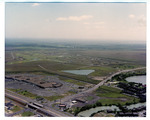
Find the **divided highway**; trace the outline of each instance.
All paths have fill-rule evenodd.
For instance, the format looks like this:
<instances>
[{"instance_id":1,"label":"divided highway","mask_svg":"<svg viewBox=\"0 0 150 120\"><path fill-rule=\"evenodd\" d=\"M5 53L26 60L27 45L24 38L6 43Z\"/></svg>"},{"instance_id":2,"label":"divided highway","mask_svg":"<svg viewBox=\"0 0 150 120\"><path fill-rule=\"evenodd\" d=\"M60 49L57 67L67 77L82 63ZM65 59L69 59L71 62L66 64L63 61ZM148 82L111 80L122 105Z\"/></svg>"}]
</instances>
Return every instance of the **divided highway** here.
<instances>
[{"instance_id":1,"label":"divided highway","mask_svg":"<svg viewBox=\"0 0 150 120\"><path fill-rule=\"evenodd\" d=\"M37 109L37 111L44 114L48 116L57 117L70 117L65 114L61 112L60 112L48 107L44 107L42 108ZM6 93L5 91L5 97L6 97L13 100L14 101L15 101L25 106L29 104L30 104L30 103L32 100L29 102L13 94L13 95L9 93Z\"/></svg>"}]
</instances>

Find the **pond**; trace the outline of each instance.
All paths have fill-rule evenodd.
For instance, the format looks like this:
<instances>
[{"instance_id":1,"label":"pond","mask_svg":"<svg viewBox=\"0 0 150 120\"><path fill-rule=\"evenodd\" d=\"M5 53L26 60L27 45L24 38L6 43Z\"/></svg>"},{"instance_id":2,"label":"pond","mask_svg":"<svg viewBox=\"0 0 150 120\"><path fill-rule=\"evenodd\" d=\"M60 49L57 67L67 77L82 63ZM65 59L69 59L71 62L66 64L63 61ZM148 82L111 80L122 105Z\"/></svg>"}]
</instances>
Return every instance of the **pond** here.
<instances>
[{"instance_id":1,"label":"pond","mask_svg":"<svg viewBox=\"0 0 150 120\"><path fill-rule=\"evenodd\" d=\"M95 71L96 70L63 70L63 72L70 73L78 75L87 75Z\"/></svg>"},{"instance_id":2,"label":"pond","mask_svg":"<svg viewBox=\"0 0 150 120\"><path fill-rule=\"evenodd\" d=\"M137 108L141 106L146 106L146 102L142 103L133 104L126 107L129 109Z\"/></svg>"},{"instance_id":3,"label":"pond","mask_svg":"<svg viewBox=\"0 0 150 120\"><path fill-rule=\"evenodd\" d=\"M108 110L113 110L113 112L116 108L116 111L120 111L120 109L116 106L112 105L114 106L104 106L88 109L90 110L83 111L78 114L78 116L81 116L88 117L93 113L97 113L99 111L106 110L110 109Z\"/></svg>"},{"instance_id":4,"label":"pond","mask_svg":"<svg viewBox=\"0 0 150 120\"><path fill-rule=\"evenodd\" d=\"M96 113L99 111L106 110L111 110L115 111L113 110L120 111L120 109L118 107L113 105L114 106L102 106L94 108L92 108L88 110L83 111L78 114L78 116L89 117L91 114ZM137 108L142 106L146 106L146 105L145 101L144 103L141 103L133 104L126 107L129 109Z\"/></svg>"},{"instance_id":5,"label":"pond","mask_svg":"<svg viewBox=\"0 0 150 120\"><path fill-rule=\"evenodd\" d=\"M136 76L128 77L125 79L129 82L133 82L138 83L146 84L146 75L141 75L143 76Z\"/></svg>"}]
</instances>

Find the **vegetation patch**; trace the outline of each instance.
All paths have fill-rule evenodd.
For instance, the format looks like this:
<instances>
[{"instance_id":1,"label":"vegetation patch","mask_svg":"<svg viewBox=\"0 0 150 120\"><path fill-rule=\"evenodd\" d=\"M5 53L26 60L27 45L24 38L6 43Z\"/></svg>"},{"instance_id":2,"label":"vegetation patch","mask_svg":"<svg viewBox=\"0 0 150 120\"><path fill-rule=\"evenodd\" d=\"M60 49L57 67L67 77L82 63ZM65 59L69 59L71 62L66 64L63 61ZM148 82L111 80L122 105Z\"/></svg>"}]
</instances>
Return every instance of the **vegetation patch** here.
<instances>
[{"instance_id":1,"label":"vegetation patch","mask_svg":"<svg viewBox=\"0 0 150 120\"><path fill-rule=\"evenodd\" d=\"M25 111L27 112L23 112L21 115L24 117L27 117L35 115L34 114L34 113L29 111Z\"/></svg>"},{"instance_id":2,"label":"vegetation patch","mask_svg":"<svg viewBox=\"0 0 150 120\"><path fill-rule=\"evenodd\" d=\"M31 72L29 73L43 72L47 74L53 75L57 75L63 77L69 78L70 79L74 79L78 81L81 81L93 84L97 84L100 82L96 80L93 80L89 78L85 75L76 75L68 73L61 72L61 70L69 68L72 69L76 66L77 67L75 64L74 67L71 65L64 64L56 62L46 61L37 61L35 62L19 63L18 64L6 65L6 74L11 73L26 73ZM45 69L42 69L42 68L38 66L40 65Z\"/></svg>"},{"instance_id":3,"label":"vegetation patch","mask_svg":"<svg viewBox=\"0 0 150 120\"><path fill-rule=\"evenodd\" d=\"M12 110L14 112L20 111L21 109L21 107L20 107L16 105L15 105Z\"/></svg>"},{"instance_id":4,"label":"vegetation patch","mask_svg":"<svg viewBox=\"0 0 150 120\"><path fill-rule=\"evenodd\" d=\"M90 75L89 73L89 76L106 76L110 74L112 74L112 73L117 71L118 70L112 67L106 66L100 66L98 67L90 67L87 69L92 69L96 71L94 73L93 71Z\"/></svg>"},{"instance_id":5,"label":"vegetation patch","mask_svg":"<svg viewBox=\"0 0 150 120\"><path fill-rule=\"evenodd\" d=\"M35 94L33 94L27 91L28 90L16 89L8 89L14 92L18 92L17 93L26 97L28 97L32 99L36 99L37 97L37 95Z\"/></svg>"},{"instance_id":6,"label":"vegetation patch","mask_svg":"<svg viewBox=\"0 0 150 120\"><path fill-rule=\"evenodd\" d=\"M122 91L119 89L111 87L106 86L102 86L98 88L95 92L97 96L102 97L107 97L103 99L101 99L98 101L102 103L102 105L117 105L118 103L122 105L124 105L128 103L128 104L131 103L135 103L139 102L139 99L134 97L123 94L122 95Z\"/></svg>"},{"instance_id":7,"label":"vegetation patch","mask_svg":"<svg viewBox=\"0 0 150 120\"><path fill-rule=\"evenodd\" d=\"M98 112L91 114L90 117L115 117L115 114L111 113L107 113L103 111L98 111Z\"/></svg>"},{"instance_id":8,"label":"vegetation patch","mask_svg":"<svg viewBox=\"0 0 150 120\"><path fill-rule=\"evenodd\" d=\"M50 101L52 101L63 98L65 96L57 95L55 96L47 96L49 97L45 96L44 98Z\"/></svg>"},{"instance_id":9,"label":"vegetation patch","mask_svg":"<svg viewBox=\"0 0 150 120\"><path fill-rule=\"evenodd\" d=\"M60 79L66 82L72 83L80 86L85 86L87 84L85 82L81 82L76 80L71 79L67 79L60 77L59 76Z\"/></svg>"},{"instance_id":10,"label":"vegetation patch","mask_svg":"<svg viewBox=\"0 0 150 120\"><path fill-rule=\"evenodd\" d=\"M88 110L92 108L94 108L98 106L102 106L101 102L98 101L94 104L92 104L86 105L82 107L77 107L72 109L72 113L73 112L75 116L82 111Z\"/></svg>"},{"instance_id":11,"label":"vegetation patch","mask_svg":"<svg viewBox=\"0 0 150 120\"><path fill-rule=\"evenodd\" d=\"M85 98L89 101L93 100L95 98L92 96L88 96Z\"/></svg>"},{"instance_id":12,"label":"vegetation patch","mask_svg":"<svg viewBox=\"0 0 150 120\"><path fill-rule=\"evenodd\" d=\"M69 92L68 90L68 95L72 94L70 95L75 94L78 92L74 90L70 90Z\"/></svg>"}]
</instances>

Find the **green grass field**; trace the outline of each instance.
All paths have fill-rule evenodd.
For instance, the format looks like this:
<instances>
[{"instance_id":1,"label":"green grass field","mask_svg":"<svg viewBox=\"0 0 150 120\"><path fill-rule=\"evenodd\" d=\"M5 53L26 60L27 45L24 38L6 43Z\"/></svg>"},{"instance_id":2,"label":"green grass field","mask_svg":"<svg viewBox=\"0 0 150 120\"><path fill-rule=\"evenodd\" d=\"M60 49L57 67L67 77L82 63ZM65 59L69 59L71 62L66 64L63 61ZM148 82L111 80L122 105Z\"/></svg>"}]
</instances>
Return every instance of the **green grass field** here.
<instances>
[{"instance_id":1,"label":"green grass field","mask_svg":"<svg viewBox=\"0 0 150 120\"><path fill-rule=\"evenodd\" d=\"M121 90L116 88L106 86L102 86L100 87L95 91L96 95L102 98L103 99L101 99L98 101L102 103L102 105L106 105L106 104L108 105L113 104L117 105L119 102L121 105L125 105L127 103L132 103L136 102L135 103L139 102L139 99L136 98L131 96L126 95L121 93Z\"/></svg>"},{"instance_id":2,"label":"green grass field","mask_svg":"<svg viewBox=\"0 0 150 120\"><path fill-rule=\"evenodd\" d=\"M25 111L27 112L23 112L22 115L21 113L22 117L29 117L34 115L34 113L29 111Z\"/></svg>"},{"instance_id":3,"label":"green grass field","mask_svg":"<svg viewBox=\"0 0 150 120\"><path fill-rule=\"evenodd\" d=\"M88 75L91 76L106 76L110 74L112 74L112 73L117 71L117 69L107 66L101 66L97 67L88 67L85 69L91 69L96 71Z\"/></svg>"},{"instance_id":4,"label":"green grass field","mask_svg":"<svg viewBox=\"0 0 150 120\"><path fill-rule=\"evenodd\" d=\"M11 111L14 112L16 112L22 110L22 108L16 105L15 105Z\"/></svg>"},{"instance_id":5,"label":"green grass field","mask_svg":"<svg viewBox=\"0 0 150 120\"><path fill-rule=\"evenodd\" d=\"M60 76L69 78L78 80L79 81L90 82L88 83L96 84L99 82L95 80L90 80L92 79L88 78L88 76L82 75L78 75L72 74L61 72L61 70L69 69L73 69L76 65L67 65L55 62L43 61L39 61L37 62L29 62L21 64L21 63L18 64L6 65L6 73L14 73L25 72L23 73L30 72L46 72L47 74L49 73L51 75L58 75ZM47 69L45 70L44 70L37 65L41 65L43 67Z\"/></svg>"},{"instance_id":6,"label":"green grass field","mask_svg":"<svg viewBox=\"0 0 150 120\"><path fill-rule=\"evenodd\" d=\"M37 95L32 93L25 90L19 89L8 89L10 90L17 93L26 97L28 97L32 99L36 99L38 96Z\"/></svg>"}]
</instances>

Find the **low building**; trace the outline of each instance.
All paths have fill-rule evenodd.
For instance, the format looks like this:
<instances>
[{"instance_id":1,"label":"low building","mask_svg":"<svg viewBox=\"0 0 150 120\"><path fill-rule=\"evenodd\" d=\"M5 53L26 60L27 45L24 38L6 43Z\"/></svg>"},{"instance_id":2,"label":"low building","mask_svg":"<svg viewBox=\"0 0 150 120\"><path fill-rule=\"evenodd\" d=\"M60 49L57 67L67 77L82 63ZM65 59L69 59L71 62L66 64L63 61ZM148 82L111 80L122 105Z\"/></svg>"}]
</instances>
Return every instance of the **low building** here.
<instances>
[{"instance_id":1,"label":"low building","mask_svg":"<svg viewBox=\"0 0 150 120\"><path fill-rule=\"evenodd\" d=\"M63 111L66 109L66 105L64 104L59 104L59 108Z\"/></svg>"},{"instance_id":2,"label":"low building","mask_svg":"<svg viewBox=\"0 0 150 120\"><path fill-rule=\"evenodd\" d=\"M74 104L78 102L75 100L72 101L73 105Z\"/></svg>"},{"instance_id":3,"label":"low building","mask_svg":"<svg viewBox=\"0 0 150 120\"><path fill-rule=\"evenodd\" d=\"M84 86L79 86L78 88L80 89L84 89Z\"/></svg>"},{"instance_id":4,"label":"low building","mask_svg":"<svg viewBox=\"0 0 150 120\"><path fill-rule=\"evenodd\" d=\"M66 105L64 104L59 104L59 107L66 107Z\"/></svg>"},{"instance_id":5,"label":"low building","mask_svg":"<svg viewBox=\"0 0 150 120\"><path fill-rule=\"evenodd\" d=\"M81 98L77 98L75 99L77 102L86 103L86 100L85 100Z\"/></svg>"}]
</instances>

